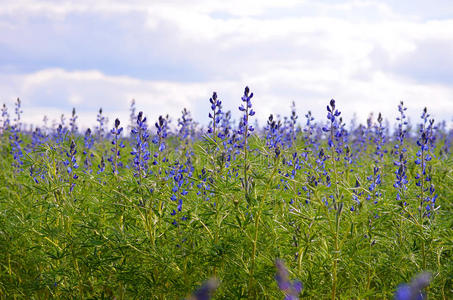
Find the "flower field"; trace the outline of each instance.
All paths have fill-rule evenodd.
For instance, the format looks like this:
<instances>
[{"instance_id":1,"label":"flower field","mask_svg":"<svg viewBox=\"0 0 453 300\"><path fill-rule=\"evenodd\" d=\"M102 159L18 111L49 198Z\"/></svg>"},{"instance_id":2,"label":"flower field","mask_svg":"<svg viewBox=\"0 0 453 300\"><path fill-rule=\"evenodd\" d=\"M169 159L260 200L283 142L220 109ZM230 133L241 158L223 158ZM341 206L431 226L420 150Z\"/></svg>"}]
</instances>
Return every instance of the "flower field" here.
<instances>
[{"instance_id":1,"label":"flower field","mask_svg":"<svg viewBox=\"0 0 453 300\"><path fill-rule=\"evenodd\" d=\"M55 126L44 125L30 129L23 125L20 99L12 109L3 106L0 124L0 299L86 298L93 299L178 299L189 297L207 280L216 280L214 299L392 299L399 284L408 282L419 273L430 272L431 281L425 292L430 299L453 299L453 130L442 121L432 119L427 108L422 109L418 120L408 121L404 102L395 105L399 118L386 122L378 111L364 124L342 119L341 103L334 100L326 101L326 118L317 120L308 112L297 114L294 104L288 117L271 115L263 126L255 126L255 98L247 86L238 102L241 119L234 121L230 112L223 111L221 97L214 93L208 102L210 123L205 129L192 119L190 112L183 108L181 116L162 116L152 121L131 102L130 120L116 120L110 129L101 108L95 128L80 130L75 108L68 121L63 119Z\"/></svg>"}]
</instances>

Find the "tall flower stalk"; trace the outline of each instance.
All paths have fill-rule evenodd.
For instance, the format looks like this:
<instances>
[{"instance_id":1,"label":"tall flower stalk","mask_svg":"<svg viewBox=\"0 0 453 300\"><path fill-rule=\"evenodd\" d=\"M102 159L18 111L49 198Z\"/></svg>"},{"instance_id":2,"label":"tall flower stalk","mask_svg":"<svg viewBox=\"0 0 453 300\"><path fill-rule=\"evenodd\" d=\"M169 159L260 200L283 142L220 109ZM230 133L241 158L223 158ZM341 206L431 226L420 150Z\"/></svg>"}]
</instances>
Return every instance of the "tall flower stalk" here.
<instances>
[{"instance_id":1,"label":"tall flower stalk","mask_svg":"<svg viewBox=\"0 0 453 300\"><path fill-rule=\"evenodd\" d=\"M187 149L186 148L191 138L191 132L193 129L193 120L189 111L185 108L184 108L181 113L181 118L178 119L178 136L183 145L184 151L184 153Z\"/></svg>"},{"instance_id":2,"label":"tall flower stalk","mask_svg":"<svg viewBox=\"0 0 453 300\"><path fill-rule=\"evenodd\" d=\"M288 148L291 148L294 144L296 140L297 135L296 128L298 116L296 110L295 102L293 101L292 100L291 109L291 114L286 123L286 137L285 137Z\"/></svg>"},{"instance_id":3,"label":"tall flower stalk","mask_svg":"<svg viewBox=\"0 0 453 300\"><path fill-rule=\"evenodd\" d=\"M78 117L76 113L76 109L74 108L73 108L71 117L69 121L70 130L72 135L75 136L73 135L77 134L78 129L77 122Z\"/></svg>"},{"instance_id":4,"label":"tall flower stalk","mask_svg":"<svg viewBox=\"0 0 453 300\"><path fill-rule=\"evenodd\" d=\"M165 140L167 138L168 132L168 114L164 119L163 115L159 116L158 120L155 124L157 131L152 141L153 144L157 145L158 149L158 151L154 153L153 158L154 156L153 165L155 165L159 164L159 162L160 158L162 162L166 162L167 160L166 156L165 155L161 158L161 154L163 153L167 146ZM160 167L159 173L161 172L161 168Z\"/></svg>"},{"instance_id":5,"label":"tall flower stalk","mask_svg":"<svg viewBox=\"0 0 453 300\"><path fill-rule=\"evenodd\" d=\"M407 124L405 112L407 109L404 105L402 100L398 106L399 116L397 117L398 127L396 133L396 142L394 146L394 155L397 157L394 161L394 165L396 166L394 187L397 190L396 199L402 207L407 205L406 201L404 201L405 197L404 195L407 188L408 181L406 171L407 173L407 163L406 154L407 150L405 146L405 139L407 132Z\"/></svg>"},{"instance_id":6,"label":"tall flower stalk","mask_svg":"<svg viewBox=\"0 0 453 300\"><path fill-rule=\"evenodd\" d=\"M67 158L63 163L66 168L67 172L69 176L69 183L70 189L69 187L69 191L71 194L75 186L75 182L74 180L78 179L78 175L74 172L78 167L78 165L76 159L76 152L77 154L76 145L73 139L71 142L69 152L66 153Z\"/></svg>"},{"instance_id":7,"label":"tall flower stalk","mask_svg":"<svg viewBox=\"0 0 453 300\"><path fill-rule=\"evenodd\" d=\"M129 132L135 127L136 122L137 118L136 111L136 104L135 99L132 99L130 103L129 112L130 112L129 119L130 119Z\"/></svg>"},{"instance_id":8,"label":"tall flower stalk","mask_svg":"<svg viewBox=\"0 0 453 300\"><path fill-rule=\"evenodd\" d=\"M93 155L92 150L94 142L94 138L91 133L91 129L89 128L85 131L84 138L84 148L82 153L84 157L83 162L85 170L83 171L87 172L91 174L92 170L91 168L92 166L92 158L95 156Z\"/></svg>"},{"instance_id":9,"label":"tall flower stalk","mask_svg":"<svg viewBox=\"0 0 453 300\"><path fill-rule=\"evenodd\" d=\"M9 136L11 147L11 153L14 159L13 164L15 168L16 172L20 172L22 169L22 165L24 164L23 159L23 153L22 140L20 135L21 131L21 116L22 112L21 107L21 102L18 97L15 106L15 112L14 125L10 127L11 135Z\"/></svg>"},{"instance_id":10,"label":"tall flower stalk","mask_svg":"<svg viewBox=\"0 0 453 300\"><path fill-rule=\"evenodd\" d=\"M108 159L109 162L112 163L112 170L113 174L117 175L118 173L118 167L123 165L122 164L119 160L120 160L120 148L124 148L125 147L122 141L118 140L123 130L123 127L119 127L120 125L120 120L117 118L115 121L114 127L111 131L113 138L111 142L113 146L111 149L112 154Z\"/></svg>"},{"instance_id":11,"label":"tall flower stalk","mask_svg":"<svg viewBox=\"0 0 453 300\"><path fill-rule=\"evenodd\" d=\"M211 105L211 110L209 113L209 117L211 120L210 125L208 129L208 133L213 135L212 136L212 137L215 142L217 135L217 130L219 126L220 120L221 122L222 109L221 105L222 103L217 97L217 93L215 92L214 91L212 96L209 100Z\"/></svg>"},{"instance_id":12,"label":"tall flower stalk","mask_svg":"<svg viewBox=\"0 0 453 300\"><path fill-rule=\"evenodd\" d=\"M243 103L239 106L239 110L243 113L243 115L240 121L238 133L243 138L239 145L243 152L243 182L242 182L245 194L245 198L248 199L249 197L250 189L249 191L250 184L248 176L249 163L248 162L248 138L254 130L253 126L249 124L249 118L255 115L255 112L252 108L252 104L251 100L253 97L253 93L250 93L249 87L245 87L244 94L241 99Z\"/></svg>"},{"instance_id":13,"label":"tall flower stalk","mask_svg":"<svg viewBox=\"0 0 453 300\"><path fill-rule=\"evenodd\" d=\"M367 177L370 182L369 189L368 187L370 193L367 198L369 200L373 200L374 204L377 204L378 200L382 195L379 187L381 186L382 182L382 178L381 174L382 172L381 168L381 163L383 156L383 147L385 142L384 127L382 123L383 121L381 113L378 113L377 124L375 125L375 129L374 146L375 144L374 159L373 174Z\"/></svg>"},{"instance_id":14,"label":"tall flower stalk","mask_svg":"<svg viewBox=\"0 0 453 300\"><path fill-rule=\"evenodd\" d=\"M131 133L135 139L135 145L132 150L130 154L134 156L133 159L134 175L138 180L139 185L143 184L142 183L142 179L147 175L148 171L148 161L150 157L150 153L148 145L149 136L146 117L143 117L143 112L139 112L137 116L136 127L132 129Z\"/></svg>"},{"instance_id":15,"label":"tall flower stalk","mask_svg":"<svg viewBox=\"0 0 453 300\"><path fill-rule=\"evenodd\" d=\"M332 300L336 299L337 279L337 273L340 250L339 235L341 214L343 207L343 202L337 203L341 198L339 187L339 176L337 168L337 162L340 158L340 156L343 152L343 137L345 133L342 123L342 119L340 118L341 112L336 107L335 99L331 99L329 104L327 107L327 118L329 121L328 127L323 127L323 131L328 134L327 139L329 149L330 147L331 168L330 172L333 176L335 188L334 192L335 193L329 196L332 200L333 207L335 211L335 217L332 221L329 211L326 210L329 225L333 234L333 247L332 278L331 298ZM326 185L330 186L329 177L327 174L326 179ZM329 205L325 199L327 208Z\"/></svg>"},{"instance_id":16,"label":"tall flower stalk","mask_svg":"<svg viewBox=\"0 0 453 300\"><path fill-rule=\"evenodd\" d=\"M315 127L314 118L312 115L311 111L308 111L305 115L306 120L304 130L303 128L305 144L305 148L310 147L314 150L318 149L317 148L316 142L314 138L313 137Z\"/></svg>"},{"instance_id":17,"label":"tall flower stalk","mask_svg":"<svg viewBox=\"0 0 453 300\"><path fill-rule=\"evenodd\" d=\"M418 200L419 220L421 224L425 216L430 216L431 210L434 206L435 201L437 197L426 196L426 192L434 193L429 191L428 183L431 183L431 175L427 167L428 162L432 160L432 156L430 152L430 145L432 148L432 143L434 123L434 119L428 119L430 115L428 114L426 106L421 116L422 122L419 131L420 135L417 141L417 145L419 149L416 154L415 164L420 166L420 170L416 173L416 184L420 189L418 196L419 202Z\"/></svg>"},{"instance_id":18,"label":"tall flower stalk","mask_svg":"<svg viewBox=\"0 0 453 300\"><path fill-rule=\"evenodd\" d=\"M2 126L0 128L0 134L4 134L8 129L10 125L10 122L8 110L6 104L3 104L1 111L2 122Z\"/></svg>"},{"instance_id":19,"label":"tall flower stalk","mask_svg":"<svg viewBox=\"0 0 453 300\"><path fill-rule=\"evenodd\" d=\"M106 123L106 118L104 117L102 108L100 108L97 116L97 120L98 124L96 127L96 132L98 136L98 140L101 141L103 140L105 132L105 128L104 127Z\"/></svg>"}]
</instances>

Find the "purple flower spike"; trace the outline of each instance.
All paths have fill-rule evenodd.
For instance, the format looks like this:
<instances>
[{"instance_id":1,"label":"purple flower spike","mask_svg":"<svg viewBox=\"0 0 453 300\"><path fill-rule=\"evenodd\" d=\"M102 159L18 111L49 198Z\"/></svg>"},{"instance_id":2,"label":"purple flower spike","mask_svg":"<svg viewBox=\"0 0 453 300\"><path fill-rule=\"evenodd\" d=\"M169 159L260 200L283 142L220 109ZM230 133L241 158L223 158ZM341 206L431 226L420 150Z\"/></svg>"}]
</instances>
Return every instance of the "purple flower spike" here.
<instances>
[{"instance_id":1,"label":"purple flower spike","mask_svg":"<svg viewBox=\"0 0 453 300\"><path fill-rule=\"evenodd\" d=\"M302 282L296 280L292 281L289 280L289 274L282 260L277 259L275 263L277 271L275 278L280 290L285 293L285 300L298 300L301 292L303 288Z\"/></svg>"},{"instance_id":2,"label":"purple flower spike","mask_svg":"<svg viewBox=\"0 0 453 300\"><path fill-rule=\"evenodd\" d=\"M422 300L426 299L426 295L421 291L428 286L430 282L431 278L431 274L426 272L418 275L414 278L410 284L401 284L396 290L394 300Z\"/></svg>"},{"instance_id":3,"label":"purple flower spike","mask_svg":"<svg viewBox=\"0 0 453 300\"><path fill-rule=\"evenodd\" d=\"M211 297L213 293L217 288L219 284L218 280L216 278L212 278L203 283L203 284L200 288L193 293L191 297L186 300L209 300Z\"/></svg>"}]
</instances>

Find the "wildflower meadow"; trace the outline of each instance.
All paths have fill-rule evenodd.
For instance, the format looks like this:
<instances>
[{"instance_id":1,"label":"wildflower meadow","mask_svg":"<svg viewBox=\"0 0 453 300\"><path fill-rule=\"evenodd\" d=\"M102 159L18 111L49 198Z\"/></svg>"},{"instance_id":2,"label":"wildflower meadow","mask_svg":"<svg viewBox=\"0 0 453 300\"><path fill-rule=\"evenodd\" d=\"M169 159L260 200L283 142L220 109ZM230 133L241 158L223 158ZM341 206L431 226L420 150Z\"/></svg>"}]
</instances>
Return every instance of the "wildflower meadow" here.
<instances>
[{"instance_id":1,"label":"wildflower meadow","mask_svg":"<svg viewBox=\"0 0 453 300\"><path fill-rule=\"evenodd\" d=\"M210 123L205 127L193 119L189 110L181 107L181 116L163 115L152 121L131 102L129 120L112 119L109 123L101 108L97 114L97 127L87 128L79 122L74 108L68 120L62 116L59 124L51 125L45 120L42 125L25 126L20 99L13 108L2 105L0 124L0 299L208 299L210 293L218 299L453 299L453 131L445 121L432 118L428 108L420 108L419 119L408 119L404 102L395 103L396 119L390 119L375 111L364 124L342 118L341 101L325 100L325 118L315 119L311 112L297 112L294 103L288 106L288 116L270 115L261 127L257 125L255 111L259 109L259 99L247 86L237 104L241 117L234 121L231 111L223 111L221 95L214 93L205 99Z\"/></svg>"}]
</instances>

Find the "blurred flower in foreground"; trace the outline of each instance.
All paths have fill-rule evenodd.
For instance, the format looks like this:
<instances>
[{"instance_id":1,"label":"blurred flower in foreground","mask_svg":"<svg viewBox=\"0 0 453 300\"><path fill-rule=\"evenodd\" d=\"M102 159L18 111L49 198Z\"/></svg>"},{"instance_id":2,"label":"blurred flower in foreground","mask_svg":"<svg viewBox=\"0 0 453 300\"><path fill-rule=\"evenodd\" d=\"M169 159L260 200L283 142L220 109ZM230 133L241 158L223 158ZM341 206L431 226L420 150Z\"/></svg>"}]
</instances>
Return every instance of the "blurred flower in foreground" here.
<instances>
[{"instance_id":1,"label":"blurred flower in foreground","mask_svg":"<svg viewBox=\"0 0 453 300\"><path fill-rule=\"evenodd\" d=\"M275 277L279 287L279 289L285 293L285 300L299 300L298 296L301 292L303 287L301 282L296 280L290 281L288 276L289 274L282 260L277 259L275 263L277 269L277 273Z\"/></svg>"},{"instance_id":2,"label":"blurred flower in foreground","mask_svg":"<svg viewBox=\"0 0 453 300\"><path fill-rule=\"evenodd\" d=\"M209 300L211 297L213 293L217 288L219 284L219 281L215 278L211 278L203 283L203 285L193 293L191 297L190 297L185 300Z\"/></svg>"},{"instance_id":3,"label":"blurred flower in foreground","mask_svg":"<svg viewBox=\"0 0 453 300\"><path fill-rule=\"evenodd\" d=\"M410 284L403 284L399 285L395 293L395 300L422 300L426 299L426 295L421 291L429 285L431 278L431 274L426 272L425 272L418 275L412 280Z\"/></svg>"}]
</instances>

